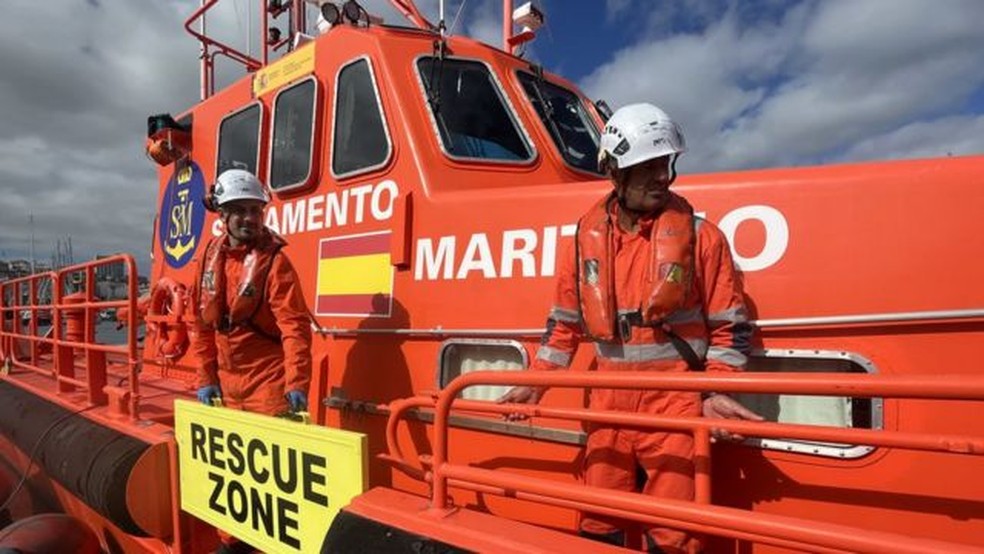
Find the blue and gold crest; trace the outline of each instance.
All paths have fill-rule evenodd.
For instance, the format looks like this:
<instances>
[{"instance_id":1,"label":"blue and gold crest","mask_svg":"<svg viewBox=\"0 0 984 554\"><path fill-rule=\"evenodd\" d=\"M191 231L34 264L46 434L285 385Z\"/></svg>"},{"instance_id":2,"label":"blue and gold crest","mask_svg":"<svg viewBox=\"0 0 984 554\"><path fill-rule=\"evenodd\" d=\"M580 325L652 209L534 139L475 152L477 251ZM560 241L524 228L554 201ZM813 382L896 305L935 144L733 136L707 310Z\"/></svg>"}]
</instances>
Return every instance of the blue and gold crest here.
<instances>
[{"instance_id":1,"label":"blue and gold crest","mask_svg":"<svg viewBox=\"0 0 984 554\"><path fill-rule=\"evenodd\" d=\"M179 166L169 181L163 196L159 214L159 241L167 264L173 268L181 268L191 260L199 243L205 219L203 200L205 189L203 174L196 163L190 161L187 165Z\"/></svg>"}]
</instances>

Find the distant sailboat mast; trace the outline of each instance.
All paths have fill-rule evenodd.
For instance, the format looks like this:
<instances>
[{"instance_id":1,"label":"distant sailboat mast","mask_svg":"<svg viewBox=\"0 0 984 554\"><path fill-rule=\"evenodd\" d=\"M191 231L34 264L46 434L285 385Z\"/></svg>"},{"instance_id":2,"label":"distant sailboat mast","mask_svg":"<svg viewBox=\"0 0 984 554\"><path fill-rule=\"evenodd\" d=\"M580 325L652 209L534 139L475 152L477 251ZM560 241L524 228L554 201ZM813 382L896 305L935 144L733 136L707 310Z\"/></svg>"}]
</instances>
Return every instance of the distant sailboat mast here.
<instances>
[{"instance_id":1,"label":"distant sailboat mast","mask_svg":"<svg viewBox=\"0 0 984 554\"><path fill-rule=\"evenodd\" d=\"M29 216L30 234L30 255L31 273L32 275L36 273L35 250L35 242L34 223L33 212L30 212Z\"/></svg>"}]
</instances>

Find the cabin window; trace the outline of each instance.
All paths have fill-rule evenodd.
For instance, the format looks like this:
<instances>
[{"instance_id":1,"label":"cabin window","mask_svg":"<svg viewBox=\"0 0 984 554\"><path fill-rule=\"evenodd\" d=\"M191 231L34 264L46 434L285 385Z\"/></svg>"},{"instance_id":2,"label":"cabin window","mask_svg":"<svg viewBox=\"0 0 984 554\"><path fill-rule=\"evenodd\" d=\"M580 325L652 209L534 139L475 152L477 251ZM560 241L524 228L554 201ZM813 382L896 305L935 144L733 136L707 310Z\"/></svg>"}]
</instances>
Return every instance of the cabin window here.
<instances>
[{"instance_id":1,"label":"cabin window","mask_svg":"<svg viewBox=\"0 0 984 554\"><path fill-rule=\"evenodd\" d=\"M417 60L418 75L421 80L428 102L432 122L436 127L444 150L451 158L509 162L526 161L532 159L534 154L512 111L507 105L508 101L502 92L489 68L481 62L452 59L437 60L429 56Z\"/></svg>"},{"instance_id":2,"label":"cabin window","mask_svg":"<svg viewBox=\"0 0 984 554\"><path fill-rule=\"evenodd\" d=\"M847 428L882 429L882 399L876 399L833 396L774 395L770 394L736 394L736 398L746 406L772 422ZM747 372L850 373L875 373L877 369L872 362L861 356L849 352L810 350L765 350L749 358ZM872 451L874 447L854 445L792 440L764 439L750 439L747 443L766 449L788 451L837 458L858 458Z\"/></svg>"},{"instance_id":3,"label":"cabin window","mask_svg":"<svg viewBox=\"0 0 984 554\"><path fill-rule=\"evenodd\" d=\"M391 145L369 59L363 58L349 64L342 68L338 75L335 102L334 131L332 149L332 174L337 177L343 177L383 167L389 158Z\"/></svg>"},{"instance_id":4,"label":"cabin window","mask_svg":"<svg viewBox=\"0 0 984 554\"><path fill-rule=\"evenodd\" d=\"M281 191L302 187L308 183L312 174L313 147L315 126L315 107L317 96L317 84L314 78L309 78L278 92L274 104L274 111L269 184L272 189Z\"/></svg>"},{"instance_id":5,"label":"cabin window","mask_svg":"<svg viewBox=\"0 0 984 554\"><path fill-rule=\"evenodd\" d=\"M566 163L575 168L593 173L599 174L597 160L599 145L599 133L594 123L579 97L571 91L525 72L519 72L518 76L521 84L529 100Z\"/></svg>"},{"instance_id":6,"label":"cabin window","mask_svg":"<svg viewBox=\"0 0 984 554\"><path fill-rule=\"evenodd\" d=\"M219 127L219 142L216 172L217 176L229 169L244 169L257 175L261 114L261 106L258 102L225 117Z\"/></svg>"},{"instance_id":7,"label":"cabin window","mask_svg":"<svg viewBox=\"0 0 984 554\"><path fill-rule=\"evenodd\" d=\"M453 339L443 342L439 355L440 365L439 385L442 389L457 377L475 371L517 371L525 369L528 365L528 355L520 342L509 340L462 339ZM461 394L461 398L469 400L495 400L512 387L507 386L491 385L479 385L466 388Z\"/></svg>"}]
</instances>

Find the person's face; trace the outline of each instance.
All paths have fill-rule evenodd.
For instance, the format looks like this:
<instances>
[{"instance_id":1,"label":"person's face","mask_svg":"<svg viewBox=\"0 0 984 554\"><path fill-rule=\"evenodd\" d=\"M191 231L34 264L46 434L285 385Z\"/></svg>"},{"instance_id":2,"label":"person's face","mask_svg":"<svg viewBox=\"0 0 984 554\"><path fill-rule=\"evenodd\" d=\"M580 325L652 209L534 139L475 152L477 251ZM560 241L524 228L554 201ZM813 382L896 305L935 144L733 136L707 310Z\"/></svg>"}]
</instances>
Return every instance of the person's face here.
<instances>
[{"instance_id":1,"label":"person's face","mask_svg":"<svg viewBox=\"0 0 984 554\"><path fill-rule=\"evenodd\" d=\"M616 186L621 189L623 201L626 208L637 212L646 213L656 212L666 206L670 199L669 187L671 183L670 156L663 156L617 171L615 175Z\"/></svg>"},{"instance_id":2,"label":"person's face","mask_svg":"<svg viewBox=\"0 0 984 554\"><path fill-rule=\"evenodd\" d=\"M230 235L235 241L248 243L258 238L262 231L264 202L257 200L237 200L223 205L220 209L223 221Z\"/></svg>"}]
</instances>

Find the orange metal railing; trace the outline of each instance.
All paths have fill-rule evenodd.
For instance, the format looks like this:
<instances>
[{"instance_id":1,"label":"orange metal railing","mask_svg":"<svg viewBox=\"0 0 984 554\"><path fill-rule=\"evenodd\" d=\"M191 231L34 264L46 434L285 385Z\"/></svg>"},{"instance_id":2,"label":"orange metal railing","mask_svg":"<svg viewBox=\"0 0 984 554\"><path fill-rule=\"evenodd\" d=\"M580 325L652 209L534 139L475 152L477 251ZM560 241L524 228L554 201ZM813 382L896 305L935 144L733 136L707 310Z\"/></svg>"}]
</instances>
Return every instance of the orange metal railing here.
<instances>
[{"instance_id":1,"label":"orange metal railing","mask_svg":"<svg viewBox=\"0 0 984 554\"><path fill-rule=\"evenodd\" d=\"M185 22L185 30L199 41L201 49L200 56L200 99L205 100L215 93L215 57L222 55L242 65L247 72L253 72L267 65L269 61L269 49L276 51L291 44L294 33L301 31L306 27L305 3L300 1L293 2L269 3L265 0L260 0L255 3L260 12L259 41L260 55L259 59L208 35L206 27L206 15L220 0L203 0L201 4ZM290 11L290 28L282 39L271 42L269 35L271 21L285 11ZM197 22L200 28L197 30L193 27ZM253 37L246 37L248 45Z\"/></svg>"},{"instance_id":2,"label":"orange metal railing","mask_svg":"<svg viewBox=\"0 0 984 554\"><path fill-rule=\"evenodd\" d=\"M262 60L257 59L207 35L205 20L206 13L217 4L219 0L207 0L202 3L185 22L185 30L200 42L201 48L200 61L201 99L205 100L214 93L214 82L215 54L221 54L243 65L247 71L254 71L267 64L266 48L262 48ZM266 40L268 22L266 9L263 8L261 22L262 35L261 42ZM197 30L192 27L198 21L201 30ZM252 37L247 37L248 41ZM215 50L210 52L210 48Z\"/></svg>"},{"instance_id":3,"label":"orange metal railing","mask_svg":"<svg viewBox=\"0 0 984 554\"><path fill-rule=\"evenodd\" d=\"M432 483L432 511L448 510L448 486L525 499L569 508L789 548L819 552L842 551L867 552L984 552L981 548L758 512L751 518L746 510L711 505L711 463L710 430L719 428L751 437L794 439L866 445L970 455L984 455L984 437L903 432L683 417L661 417L620 412L542 407L537 405L505 405L456 399L463 389L477 385L511 385L704 391L950 400L984 400L984 378L964 375L959 377L822 374L615 374L579 372L502 372L482 371L457 378L435 397L416 397L393 402L387 427L388 454L381 456L408 473ZM526 415L691 433L695 438L696 493L694 502L663 500L657 503L645 495L582 486L450 463L448 459L449 420L451 408L494 414L521 413ZM421 456L425 467L419 467L404 456L395 438L399 422L409 409L434 407L434 456Z\"/></svg>"},{"instance_id":4,"label":"orange metal railing","mask_svg":"<svg viewBox=\"0 0 984 554\"><path fill-rule=\"evenodd\" d=\"M129 393L128 410L131 418L139 419L139 382L138 375L140 359L137 341L137 267L132 255L120 254L63 268L57 271L29 276L0 283L0 349L9 368L25 370L50 377L56 382L59 394L82 389L90 405L104 405L108 403L106 354L122 355L126 361ZM123 346L96 343L94 324L97 312L109 308L127 308L126 342ZM97 300L94 282L97 267L123 263L127 273L127 298L118 300ZM69 340L66 329L68 317L82 317L82 340ZM52 313L52 325L48 336L38 336L38 318L46 309ZM66 291L70 276L83 274L81 296L67 297ZM48 279L51 284L51 303L41 304L37 295L38 283ZM50 345L52 358L48 363L43 363L40 345ZM26 310L32 315L26 334L20 321L20 314ZM24 282L28 284L29 296L27 304L21 304L20 300ZM19 344L28 344L29 354L24 360L18 354ZM76 355L82 353L82 378L77 371Z\"/></svg>"},{"instance_id":5,"label":"orange metal railing","mask_svg":"<svg viewBox=\"0 0 984 554\"><path fill-rule=\"evenodd\" d=\"M15 335L28 340L28 358L31 364L36 364L40 357L41 345L49 342L47 338L38 336L39 320L45 315L51 317L52 306L50 302L42 303L39 297L45 283L51 287L56 277L53 272L45 272L5 282L0 285L0 306L2 310L0 331L5 332L0 341L0 348L4 353L13 352L15 345L9 336ZM28 315L27 329L24 329L23 315ZM12 363L12 359L8 357L3 363Z\"/></svg>"}]
</instances>

